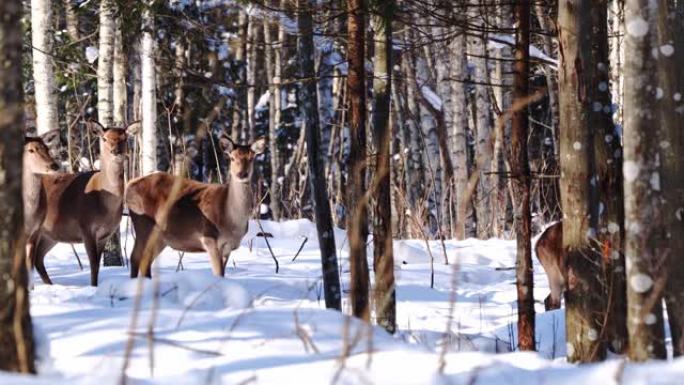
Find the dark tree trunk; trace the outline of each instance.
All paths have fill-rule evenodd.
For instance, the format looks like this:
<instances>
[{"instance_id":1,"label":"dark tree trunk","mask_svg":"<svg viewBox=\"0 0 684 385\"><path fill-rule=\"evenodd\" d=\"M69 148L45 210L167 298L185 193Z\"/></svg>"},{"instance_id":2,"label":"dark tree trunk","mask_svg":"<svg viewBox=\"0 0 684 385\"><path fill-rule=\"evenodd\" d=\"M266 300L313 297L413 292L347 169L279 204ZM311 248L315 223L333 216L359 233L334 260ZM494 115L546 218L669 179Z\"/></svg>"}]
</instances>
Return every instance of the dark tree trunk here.
<instances>
[{"instance_id":1,"label":"dark tree trunk","mask_svg":"<svg viewBox=\"0 0 684 385\"><path fill-rule=\"evenodd\" d=\"M21 26L22 12L22 2L17 0L5 0L0 3L0 69L0 110L2 114L0 121L0 171L3 176L0 182L0 226L3 230L0 234L0 344L0 370L28 373L35 373L33 334L29 311L28 278L25 260L22 191L23 106L21 77L22 30Z\"/></svg>"},{"instance_id":2,"label":"dark tree trunk","mask_svg":"<svg viewBox=\"0 0 684 385\"><path fill-rule=\"evenodd\" d=\"M389 125L390 113L391 81L392 64L391 59L391 24L394 1L386 1L378 4L373 17L374 41L373 113L372 121L375 145L377 156L372 192L374 196L373 219L374 268L375 276L374 303L377 323L391 333L396 332L396 300L392 241L390 167L390 129Z\"/></svg>"},{"instance_id":3,"label":"dark tree trunk","mask_svg":"<svg viewBox=\"0 0 684 385\"><path fill-rule=\"evenodd\" d=\"M514 101L515 109L513 113L511 125L511 147L510 162L513 179L515 227L517 248L516 263L516 280L518 312L518 345L520 350L535 350L535 318L533 288L533 270L531 256L531 236L530 229L531 225L530 202L530 171L527 148L528 126L528 111L525 100L529 93L529 80L530 4L528 0L516 2L515 9L515 14L518 27L516 31L515 63L514 72Z\"/></svg>"},{"instance_id":4,"label":"dark tree trunk","mask_svg":"<svg viewBox=\"0 0 684 385\"><path fill-rule=\"evenodd\" d=\"M348 159L348 167L350 174L347 190L347 209L350 214L347 218L347 227L349 242L349 252L351 275L351 299L353 315L365 320L370 320L369 297L369 276L366 249L366 243L368 232L368 211L365 180L367 167L366 138L366 128L365 124L366 114L365 57L364 53L365 45L365 12L363 0L347 0L347 19L348 39L347 56L349 68L347 81L349 106L350 153Z\"/></svg>"},{"instance_id":5,"label":"dark tree trunk","mask_svg":"<svg viewBox=\"0 0 684 385\"><path fill-rule=\"evenodd\" d=\"M313 30L312 14L314 5L313 0L298 0L297 4L298 14L298 25L300 33L297 50L300 72L300 78L304 79L303 83L300 88L300 98L306 129L308 165L309 169L309 180L319 243L320 247L326 308L341 310L341 294L335 240L324 170L324 159L320 151L320 126L319 113L316 102L317 98L316 83L312 80L315 76Z\"/></svg>"},{"instance_id":6,"label":"dark tree trunk","mask_svg":"<svg viewBox=\"0 0 684 385\"><path fill-rule=\"evenodd\" d=\"M625 24L629 32L625 36L625 59L624 152L625 236L625 256L627 269L628 329L630 347L628 356L635 361L666 357L661 299L665 273L663 267L670 251L668 243L659 171L659 145L658 118L657 83L658 61L653 58L653 49L657 49L657 36L656 11L649 0L626 0L625 5ZM662 5L665 1L659 0L657 4Z\"/></svg>"},{"instance_id":7,"label":"dark tree trunk","mask_svg":"<svg viewBox=\"0 0 684 385\"><path fill-rule=\"evenodd\" d=\"M625 269L624 256L624 208L622 182L622 147L612 119L611 96L608 86L611 77L608 65L601 66L597 63L609 63L607 21L607 0L593 0L590 15L592 36L591 41L591 62L595 63L594 70L588 72L587 100L586 104L590 106L588 122L595 132L593 140L595 163L595 177L597 185L593 192L592 201L599 203L593 206L591 217L595 222L597 245L600 249L605 271L604 275L605 293L607 300L604 316L606 328L603 335L606 345L611 347L612 351L622 354L627 346Z\"/></svg>"},{"instance_id":8,"label":"dark tree trunk","mask_svg":"<svg viewBox=\"0 0 684 385\"><path fill-rule=\"evenodd\" d=\"M662 184L665 198L664 219L667 230L670 254L668 258L668 282L665 293L669 323L672 337L673 353L675 357L684 355L684 259L682 255L684 251L684 173L684 132L681 125L681 116L676 110L682 107L681 95L684 95L684 76L681 71L684 66L684 26L682 22L684 15L684 2L679 1L675 7L670 1L668 6L662 6L658 13L658 47L665 47L669 44L674 45L674 56L658 55L658 81L664 95L680 95L679 102L673 97L664 97L659 100L659 117L662 129L661 156Z\"/></svg>"},{"instance_id":9,"label":"dark tree trunk","mask_svg":"<svg viewBox=\"0 0 684 385\"><path fill-rule=\"evenodd\" d=\"M591 87L591 75L600 63L593 62L591 54L592 27L591 22L592 0L560 0L558 21L561 56L559 76L561 199L564 216L563 229L563 251L568 270L565 295L566 315L567 357L570 362L585 362L602 360L606 353L602 338L605 311L603 285L601 278L601 255L591 243L596 233L596 218L591 216L599 210L594 191L596 184L590 180L595 177L593 133L590 118L593 106L588 97L587 88Z\"/></svg>"}]
</instances>

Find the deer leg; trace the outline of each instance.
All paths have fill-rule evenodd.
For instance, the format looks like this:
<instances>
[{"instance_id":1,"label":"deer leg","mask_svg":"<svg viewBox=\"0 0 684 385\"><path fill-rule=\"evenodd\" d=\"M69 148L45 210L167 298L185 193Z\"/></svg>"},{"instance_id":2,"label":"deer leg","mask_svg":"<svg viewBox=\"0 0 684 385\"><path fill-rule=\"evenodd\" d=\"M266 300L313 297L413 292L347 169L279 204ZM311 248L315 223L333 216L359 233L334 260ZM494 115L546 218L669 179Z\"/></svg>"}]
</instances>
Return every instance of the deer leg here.
<instances>
[{"instance_id":1,"label":"deer leg","mask_svg":"<svg viewBox=\"0 0 684 385\"><path fill-rule=\"evenodd\" d=\"M83 238L85 247L89 260L90 264L91 280L91 286L97 286L100 264L101 257L104 246L104 242L100 243L93 236L87 236Z\"/></svg>"},{"instance_id":2,"label":"deer leg","mask_svg":"<svg viewBox=\"0 0 684 385\"><path fill-rule=\"evenodd\" d=\"M231 254L232 250L227 251L229 252L224 252L224 254L222 256L222 276L225 276L225 273L228 261Z\"/></svg>"},{"instance_id":3,"label":"deer leg","mask_svg":"<svg viewBox=\"0 0 684 385\"><path fill-rule=\"evenodd\" d=\"M209 254L212 271L215 276L224 277L224 266L221 259L217 245L216 239L211 237L201 237L200 241L207 253Z\"/></svg>"},{"instance_id":4,"label":"deer leg","mask_svg":"<svg viewBox=\"0 0 684 385\"><path fill-rule=\"evenodd\" d=\"M150 267L155 257L162 251L165 246L160 234L156 235L155 245L151 247L152 252L150 256L145 259L145 253L148 243L152 241L154 222L148 218L131 212L130 216L132 221L135 233L135 240L134 245L130 259L131 265L131 270L130 272L131 278L136 278L140 272L147 277L151 277L151 271Z\"/></svg>"},{"instance_id":5,"label":"deer leg","mask_svg":"<svg viewBox=\"0 0 684 385\"><path fill-rule=\"evenodd\" d=\"M29 257L34 265L40 276L42 280L45 284L53 284L46 270L44 263L44 259L46 255L52 248L57 243L50 239L43 237L39 237L32 248L32 255Z\"/></svg>"}]
</instances>

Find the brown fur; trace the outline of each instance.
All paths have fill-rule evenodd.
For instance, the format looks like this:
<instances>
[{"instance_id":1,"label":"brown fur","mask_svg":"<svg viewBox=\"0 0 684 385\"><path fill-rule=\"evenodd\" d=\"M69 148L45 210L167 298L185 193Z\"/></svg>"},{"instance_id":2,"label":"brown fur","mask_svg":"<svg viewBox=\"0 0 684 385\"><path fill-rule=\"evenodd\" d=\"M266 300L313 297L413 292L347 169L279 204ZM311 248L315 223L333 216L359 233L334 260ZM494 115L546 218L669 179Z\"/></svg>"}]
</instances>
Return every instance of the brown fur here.
<instances>
[{"instance_id":1,"label":"brown fur","mask_svg":"<svg viewBox=\"0 0 684 385\"><path fill-rule=\"evenodd\" d=\"M126 129L116 128L98 130L100 138L101 170L74 174L45 175L42 180L47 197L47 213L40 231L40 235L33 259L37 270L45 283L51 283L44 264L45 255L57 242L72 243L84 243L91 267L91 285L97 286L100 260L104 246L108 238L118 229L122 214L124 185L123 174L128 134Z\"/></svg>"},{"instance_id":2,"label":"brown fur","mask_svg":"<svg viewBox=\"0 0 684 385\"><path fill-rule=\"evenodd\" d=\"M22 194L24 214L24 224L26 240L26 256L29 258L35 245L39 232L41 226L45 218L47 209L47 199L45 190L43 189L41 180L43 175L54 173L59 170L59 166L50 155L48 147L45 143L54 139L54 137L59 135L59 131L51 131L39 137L27 138L26 137L23 150ZM30 259L27 259L30 267L32 265Z\"/></svg>"},{"instance_id":3,"label":"brown fur","mask_svg":"<svg viewBox=\"0 0 684 385\"><path fill-rule=\"evenodd\" d=\"M264 151L265 141L260 139L250 146L233 145L225 136L220 142L225 156L230 159L230 180L224 185L202 183L164 173L156 173L133 180L127 186L125 201L129 209L136 235L135 243L131 257L131 277L137 277L139 272L151 277L150 264L167 245L177 250L189 252L205 252L209 254L213 273L218 276L223 276L231 252L238 247L247 229L248 220L252 210L252 190L250 185L254 156ZM143 258L146 253L146 247L150 247L147 256Z\"/></svg>"},{"instance_id":4,"label":"brown fur","mask_svg":"<svg viewBox=\"0 0 684 385\"><path fill-rule=\"evenodd\" d=\"M557 222L545 229L538 239L535 248L535 252L547 275L549 285L551 292L544 302L547 310L556 309L560 308L561 296L566 287L567 279L567 267L563 252L563 248L562 244L563 240L562 222Z\"/></svg>"}]
</instances>

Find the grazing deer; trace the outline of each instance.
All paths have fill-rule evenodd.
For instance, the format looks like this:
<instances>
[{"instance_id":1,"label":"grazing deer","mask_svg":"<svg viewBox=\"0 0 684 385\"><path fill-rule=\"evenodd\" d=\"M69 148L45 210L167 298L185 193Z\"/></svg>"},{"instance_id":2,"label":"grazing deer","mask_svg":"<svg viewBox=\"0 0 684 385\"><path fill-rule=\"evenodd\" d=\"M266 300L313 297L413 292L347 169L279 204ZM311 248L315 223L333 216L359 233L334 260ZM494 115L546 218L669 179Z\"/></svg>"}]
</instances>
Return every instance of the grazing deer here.
<instances>
[{"instance_id":1,"label":"grazing deer","mask_svg":"<svg viewBox=\"0 0 684 385\"><path fill-rule=\"evenodd\" d=\"M47 211L32 258L43 282L52 284L44 265L45 256L58 242L71 243L84 243L91 267L91 285L97 286L101 255L106 241L119 227L123 209L124 177L124 167L127 148L128 134L135 134L133 127L134 123L125 128L106 128L98 124L95 130L99 137L101 170L74 174L44 175L42 181L47 197Z\"/></svg>"},{"instance_id":2,"label":"grazing deer","mask_svg":"<svg viewBox=\"0 0 684 385\"><path fill-rule=\"evenodd\" d=\"M49 150L46 144L51 142L60 136L58 130L53 130L44 134L39 137L25 137L23 151L22 186L23 187L22 194L24 218L24 225L26 240L26 254L29 266L33 266L29 258L35 245L40 228L45 218L47 206L47 199L45 190L42 187L42 175L55 173L59 170L59 166L55 160L51 157Z\"/></svg>"},{"instance_id":3,"label":"grazing deer","mask_svg":"<svg viewBox=\"0 0 684 385\"><path fill-rule=\"evenodd\" d=\"M224 156L230 160L230 177L226 185L202 183L160 172L132 180L127 186L125 199L135 231L136 237L131 257L131 278L137 277L139 272L147 277L151 276L150 266L156 256L167 246L180 251L189 252L208 252L213 273L217 276L223 276L231 252L239 246L241 240L246 233L252 210L253 193L250 183L255 156L264 152L266 144L265 138L258 139L250 145L237 145L225 135L218 140Z\"/></svg>"},{"instance_id":4,"label":"grazing deer","mask_svg":"<svg viewBox=\"0 0 684 385\"><path fill-rule=\"evenodd\" d=\"M544 301L546 310L556 309L560 308L561 296L566 287L567 279L567 267L563 252L563 237L562 222L559 221L547 227L540 235L535 245L535 252L546 273L551 292Z\"/></svg>"}]
</instances>

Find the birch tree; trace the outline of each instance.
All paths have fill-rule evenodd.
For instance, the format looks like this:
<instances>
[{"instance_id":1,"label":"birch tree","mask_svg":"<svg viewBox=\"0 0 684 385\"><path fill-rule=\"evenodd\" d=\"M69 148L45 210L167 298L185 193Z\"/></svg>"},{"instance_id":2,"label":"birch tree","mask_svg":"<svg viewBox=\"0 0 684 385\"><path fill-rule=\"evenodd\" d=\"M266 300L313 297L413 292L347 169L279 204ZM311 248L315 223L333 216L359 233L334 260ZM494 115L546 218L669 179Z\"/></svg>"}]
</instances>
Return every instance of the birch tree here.
<instances>
[{"instance_id":1,"label":"birch tree","mask_svg":"<svg viewBox=\"0 0 684 385\"><path fill-rule=\"evenodd\" d=\"M0 235L0 345L0 370L27 373L35 373L33 335L29 308L28 277L25 259L22 193L23 109L23 97L21 69L22 37L21 19L22 2L18 0L3 0L0 4L0 64L0 102L0 110L2 114L0 121L0 171L4 177L0 179L0 225L3 230Z\"/></svg>"},{"instance_id":2,"label":"birch tree","mask_svg":"<svg viewBox=\"0 0 684 385\"><path fill-rule=\"evenodd\" d=\"M51 0L31 0L31 33L33 76L35 93L36 115L36 128L39 135L58 128L58 100L55 81L53 51L53 13ZM47 144L50 148L51 154L57 159L59 154L59 140Z\"/></svg>"},{"instance_id":3,"label":"birch tree","mask_svg":"<svg viewBox=\"0 0 684 385\"><path fill-rule=\"evenodd\" d=\"M450 144L452 151L452 159L454 171L454 187L456 218L454 233L457 239L465 239L466 233L466 225L469 205L469 201L464 201L463 197L467 188L468 176L467 142L468 116L465 79L467 75L466 42L465 30L460 29L450 43L449 49L451 54L450 68L451 86L451 98L453 110L453 123L450 131L451 137ZM460 7L454 10L454 16L458 18L462 13Z\"/></svg>"},{"instance_id":4,"label":"birch tree","mask_svg":"<svg viewBox=\"0 0 684 385\"><path fill-rule=\"evenodd\" d=\"M476 171L480 173L477 189L477 197L475 205L477 220L477 237L483 239L488 238L492 233L492 198L492 189L491 176L487 173L491 171L491 152L490 148L491 124L490 104L487 87L489 81L487 63L486 32L480 32L485 30L482 8L478 5L479 1L471 0L468 4L468 12L469 22L473 23L478 35L469 35L467 48L473 69L472 78L474 90L474 118L476 138L475 150L478 166L482 168Z\"/></svg>"},{"instance_id":5,"label":"birch tree","mask_svg":"<svg viewBox=\"0 0 684 385\"><path fill-rule=\"evenodd\" d=\"M97 78L97 98L98 120L104 127L111 127L113 124L113 68L115 37L115 22L114 18L115 10L113 0L100 0L99 25L99 42L98 55Z\"/></svg>"},{"instance_id":6,"label":"birch tree","mask_svg":"<svg viewBox=\"0 0 684 385\"><path fill-rule=\"evenodd\" d=\"M143 12L143 18L141 44L141 100L142 130L141 153L141 171L143 175L148 174L157 170L157 114L156 97L155 34L155 25L153 8L154 0L145 4L145 8Z\"/></svg>"}]
</instances>

